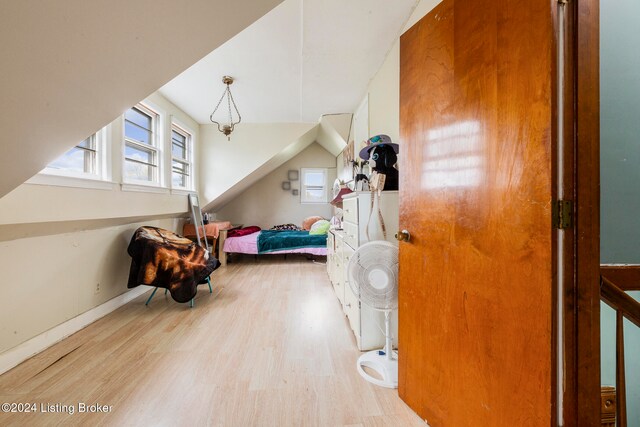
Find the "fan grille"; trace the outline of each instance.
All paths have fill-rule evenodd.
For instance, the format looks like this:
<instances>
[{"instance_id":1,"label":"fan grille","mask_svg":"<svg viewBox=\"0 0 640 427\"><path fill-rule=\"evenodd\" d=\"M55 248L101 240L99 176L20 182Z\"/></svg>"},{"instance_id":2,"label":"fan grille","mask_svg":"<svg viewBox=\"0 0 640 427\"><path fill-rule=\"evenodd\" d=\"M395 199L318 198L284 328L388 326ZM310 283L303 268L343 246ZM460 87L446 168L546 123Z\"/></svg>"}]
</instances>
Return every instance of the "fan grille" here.
<instances>
[{"instance_id":1,"label":"fan grille","mask_svg":"<svg viewBox=\"0 0 640 427\"><path fill-rule=\"evenodd\" d=\"M361 302L378 310L392 310L398 308L398 247L386 241L375 241L363 244L352 256L347 267L350 288L354 294Z\"/></svg>"}]
</instances>

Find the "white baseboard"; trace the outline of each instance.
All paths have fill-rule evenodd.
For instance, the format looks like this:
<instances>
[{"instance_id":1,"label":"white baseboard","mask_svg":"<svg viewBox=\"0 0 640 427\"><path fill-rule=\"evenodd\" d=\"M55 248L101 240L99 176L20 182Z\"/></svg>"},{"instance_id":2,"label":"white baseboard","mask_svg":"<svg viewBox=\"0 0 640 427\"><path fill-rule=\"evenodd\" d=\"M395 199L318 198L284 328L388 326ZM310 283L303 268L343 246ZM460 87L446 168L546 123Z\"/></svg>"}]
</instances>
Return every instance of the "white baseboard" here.
<instances>
[{"instance_id":1,"label":"white baseboard","mask_svg":"<svg viewBox=\"0 0 640 427\"><path fill-rule=\"evenodd\" d=\"M0 374L4 373L56 343L69 336L108 314L146 292L151 288L144 286L139 286L112 299L100 305L32 338L25 342L0 354Z\"/></svg>"}]
</instances>

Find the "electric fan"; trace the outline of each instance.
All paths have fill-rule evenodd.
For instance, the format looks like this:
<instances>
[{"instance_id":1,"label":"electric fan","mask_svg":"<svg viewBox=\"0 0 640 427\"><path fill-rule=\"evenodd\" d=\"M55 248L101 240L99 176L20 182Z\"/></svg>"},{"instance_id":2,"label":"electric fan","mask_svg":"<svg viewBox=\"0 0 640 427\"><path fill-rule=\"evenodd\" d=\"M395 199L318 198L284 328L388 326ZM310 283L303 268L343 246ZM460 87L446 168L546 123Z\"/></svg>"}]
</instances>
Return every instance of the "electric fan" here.
<instances>
[{"instance_id":1,"label":"electric fan","mask_svg":"<svg viewBox=\"0 0 640 427\"><path fill-rule=\"evenodd\" d=\"M393 351L390 323L391 312L398 307L398 248L390 242L382 241L373 241L364 244L358 248L351 258L347 267L350 287L352 291L361 303L383 312L385 316L385 349L371 351L360 356L357 362L357 369L361 376L371 383L389 388L397 388L398 379L397 356ZM379 374L382 379L375 378L367 373L362 367L370 368Z\"/></svg>"}]
</instances>

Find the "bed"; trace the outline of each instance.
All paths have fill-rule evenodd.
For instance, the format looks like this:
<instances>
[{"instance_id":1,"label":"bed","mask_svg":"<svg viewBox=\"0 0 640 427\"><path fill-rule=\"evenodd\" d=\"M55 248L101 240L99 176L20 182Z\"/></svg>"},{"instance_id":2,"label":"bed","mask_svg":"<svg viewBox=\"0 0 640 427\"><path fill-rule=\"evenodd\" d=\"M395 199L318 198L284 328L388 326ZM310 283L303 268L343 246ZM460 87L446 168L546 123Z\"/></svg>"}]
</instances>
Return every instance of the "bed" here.
<instances>
[{"instance_id":1,"label":"bed","mask_svg":"<svg viewBox=\"0 0 640 427\"><path fill-rule=\"evenodd\" d=\"M320 256L326 256L327 252L326 241L327 235L310 235L308 231L287 231L263 230L251 234L235 237L226 237L224 244L223 251L228 254L232 253L253 254L287 254L296 253Z\"/></svg>"}]
</instances>

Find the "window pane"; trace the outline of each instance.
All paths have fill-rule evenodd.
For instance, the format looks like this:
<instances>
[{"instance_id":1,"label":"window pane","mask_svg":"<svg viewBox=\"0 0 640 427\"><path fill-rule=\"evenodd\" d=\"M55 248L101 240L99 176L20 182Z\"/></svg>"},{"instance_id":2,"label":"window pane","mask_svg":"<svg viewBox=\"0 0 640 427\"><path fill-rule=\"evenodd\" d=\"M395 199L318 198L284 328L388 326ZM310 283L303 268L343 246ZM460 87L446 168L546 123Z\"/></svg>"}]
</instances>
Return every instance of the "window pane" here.
<instances>
[{"instance_id":1,"label":"window pane","mask_svg":"<svg viewBox=\"0 0 640 427\"><path fill-rule=\"evenodd\" d=\"M173 157L182 159L186 159L186 151L185 147L181 147L174 144L172 148L173 148L172 153Z\"/></svg>"},{"instance_id":2,"label":"window pane","mask_svg":"<svg viewBox=\"0 0 640 427\"><path fill-rule=\"evenodd\" d=\"M150 130L152 129L152 118L148 115L139 110L134 107L128 110L125 114L125 120L132 122L145 129Z\"/></svg>"},{"instance_id":3,"label":"window pane","mask_svg":"<svg viewBox=\"0 0 640 427\"><path fill-rule=\"evenodd\" d=\"M172 164L173 171L176 172L185 174L189 175L189 170L188 165L181 162L175 161L173 161Z\"/></svg>"},{"instance_id":4,"label":"window pane","mask_svg":"<svg viewBox=\"0 0 640 427\"><path fill-rule=\"evenodd\" d=\"M172 153L173 157L179 158L181 159L185 159L187 158L186 153L186 148L185 146L181 146L174 143L172 145Z\"/></svg>"},{"instance_id":5,"label":"window pane","mask_svg":"<svg viewBox=\"0 0 640 427\"><path fill-rule=\"evenodd\" d=\"M88 161L91 162L94 153L78 148L74 147L55 160L49 166L50 168L55 169L81 173L86 172L91 172L91 169L85 171L85 157L88 157Z\"/></svg>"},{"instance_id":6,"label":"window pane","mask_svg":"<svg viewBox=\"0 0 640 427\"><path fill-rule=\"evenodd\" d=\"M128 138L147 144L151 145L152 143L151 135L151 131L146 130L142 129L127 121L125 121L125 136Z\"/></svg>"},{"instance_id":7,"label":"window pane","mask_svg":"<svg viewBox=\"0 0 640 427\"><path fill-rule=\"evenodd\" d=\"M305 193L303 197L303 200L307 202L319 202L317 203L325 202L325 191L322 189L310 188L306 188Z\"/></svg>"},{"instance_id":8,"label":"window pane","mask_svg":"<svg viewBox=\"0 0 640 427\"><path fill-rule=\"evenodd\" d=\"M154 152L146 150L128 145L125 145L125 157L128 159L135 160L146 163L150 163L155 165L154 156Z\"/></svg>"},{"instance_id":9,"label":"window pane","mask_svg":"<svg viewBox=\"0 0 640 427\"><path fill-rule=\"evenodd\" d=\"M305 172L304 179L304 185L320 186L324 186L325 182L325 174L321 172Z\"/></svg>"},{"instance_id":10,"label":"window pane","mask_svg":"<svg viewBox=\"0 0 640 427\"><path fill-rule=\"evenodd\" d=\"M187 142L187 138L183 135L175 131L172 131L172 155L177 158L186 159L187 157L187 152L186 148Z\"/></svg>"},{"instance_id":11,"label":"window pane","mask_svg":"<svg viewBox=\"0 0 640 427\"><path fill-rule=\"evenodd\" d=\"M187 187L186 183L187 179L188 178L184 175L176 173L172 173L172 186L175 187Z\"/></svg>"},{"instance_id":12,"label":"window pane","mask_svg":"<svg viewBox=\"0 0 640 427\"><path fill-rule=\"evenodd\" d=\"M79 142L78 146L87 148L91 149L95 149L95 145L93 136L88 138L87 138L80 143Z\"/></svg>"},{"instance_id":13,"label":"window pane","mask_svg":"<svg viewBox=\"0 0 640 427\"><path fill-rule=\"evenodd\" d=\"M189 179L189 165L184 163L173 160L172 165L172 183L174 187L186 187Z\"/></svg>"},{"instance_id":14,"label":"window pane","mask_svg":"<svg viewBox=\"0 0 640 427\"><path fill-rule=\"evenodd\" d=\"M174 130L172 130L172 141L173 139L174 143L178 143L184 145L186 138L185 136L179 133Z\"/></svg>"},{"instance_id":15,"label":"window pane","mask_svg":"<svg viewBox=\"0 0 640 427\"><path fill-rule=\"evenodd\" d=\"M130 180L153 181L154 179L154 167L134 162L129 161L125 159L124 166L124 176L125 180Z\"/></svg>"}]
</instances>

